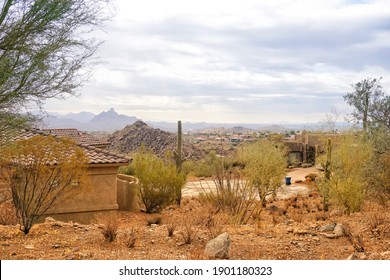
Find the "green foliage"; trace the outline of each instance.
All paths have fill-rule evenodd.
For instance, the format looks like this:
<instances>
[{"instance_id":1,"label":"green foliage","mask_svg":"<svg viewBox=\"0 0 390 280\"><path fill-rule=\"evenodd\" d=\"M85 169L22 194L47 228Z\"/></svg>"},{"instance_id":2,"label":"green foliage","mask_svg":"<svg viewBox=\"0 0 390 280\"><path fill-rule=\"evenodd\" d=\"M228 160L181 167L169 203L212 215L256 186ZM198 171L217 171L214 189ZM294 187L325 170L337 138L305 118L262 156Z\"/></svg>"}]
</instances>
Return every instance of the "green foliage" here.
<instances>
[{"instance_id":1,"label":"green foliage","mask_svg":"<svg viewBox=\"0 0 390 280\"><path fill-rule=\"evenodd\" d=\"M104 0L49 0L4 0L0 8L0 128L6 121L9 126L19 117L18 122L24 121L24 117L19 113L22 108L27 108L34 104L40 107L45 100L56 97L62 97L76 94L77 87L88 78L93 61L92 58L101 42L97 41L91 34L109 15L108 2Z\"/></svg>"},{"instance_id":2,"label":"green foliage","mask_svg":"<svg viewBox=\"0 0 390 280\"><path fill-rule=\"evenodd\" d=\"M390 130L390 96L383 91L380 82L381 78L377 79L367 78L353 85L353 92L347 93L344 97L345 101L354 108L352 116L357 122L362 121L364 132L369 132L370 128L385 127Z\"/></svg>"},{"instance_id":3,"label":"green foliage","mask_svg":"<svg viewBox=\"0 0 390 280\"><path fill-rule=\"evenodd\" d=\"M250 184L257 189L261 202L262 206L266 207L266 197L271 194L275 194L277 189L280 185L285 175L285 169L287 165L287 160L285 147L280 143L275 143L268 140L262 140L245 146L242 151L242 157L245 164L244 172Z\"/></svg>"},{"instance_id":4,"label":"green foliage","mask_svg":"<svg viewBox=\"0 0 390 280\"><path fill-rule=\"evenodd\" d=\"M372 143L360 135L348 134L342 136L337 147L333 148L332 151L331 171L329 180L323 180L319 183L320 191L329 190L329 199L331 204L344 207L345 211L349 213L355 212L360 210L363 204L368 182L367 177L373 157L373 150Z\"/></svg>"},{"instance_id":5,"label":"green foliage","mask_svg":"<svg viewBox=\"0 0 390 280\"><path fill-rule=\"evenodd\" d=\"M185 183L186 179L185 175L182 173L177 173L175 164L163 160L159 158L151 152L141 151L135 155L133 164L135 172L135 176L139 179L139 189L140 197L146 209L146 213L159 213L162 209L176 200L178 194Z\"/></svg>"}]
</instances>

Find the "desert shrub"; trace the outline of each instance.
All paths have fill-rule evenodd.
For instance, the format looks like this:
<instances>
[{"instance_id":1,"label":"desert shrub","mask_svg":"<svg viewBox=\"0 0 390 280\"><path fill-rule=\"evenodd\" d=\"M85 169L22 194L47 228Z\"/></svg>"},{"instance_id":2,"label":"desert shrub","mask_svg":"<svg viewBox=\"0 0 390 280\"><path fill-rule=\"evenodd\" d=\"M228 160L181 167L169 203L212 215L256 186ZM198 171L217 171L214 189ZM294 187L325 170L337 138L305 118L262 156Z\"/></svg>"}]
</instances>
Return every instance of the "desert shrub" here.
<instances>
[{"instance_id":1,"label":"desert shrub","mask_svg":"<svg viewBox=\"0 0 390 280\"><path fill-rule=\"evenodd\" d=\"M202 189L199 192L200 201L204 204L212 205L217 212L223 212L232 216L233 220L240 224L246 224L252 213L256 208L257 204L257 190L250 185L247 181L243 180L243 176L241 171L236 169L230 169L226 170L222 165L219 169L215 168L215 172L213 176L213 182L215 186L215 190L206 182L202 185Z\"/></svg>"},{"instance_id":2,"label":"desert shrub","mask_svg":"<svg viewBox=\"0 0 390 280\"><path fill-rule=\"evenodd\" d=\"M342 206L347 214L354 212L359 211L363 205L364 199L368 184L367 176L372 162L373 150L371 143L362 137L349 134L341 136L340 142L336 148L332 149L331 164L331 172L329 180L323 180L319 183L320 191L329 190L329 200L333 206Z\"/></svg>"},{"instance_id":3,"label":"desert shrub","mask_svg":"<svg viewBox=\"0 0 390 280\"><path fill-rule=\"evenodd\" d=\"M316 181L317 176L318 175L314 173L310 173L306 175L305 177L306 181L308 179L311 181Z\"/></svg>"},{"instance_id":4,"label":"desert shrub","mask_svg":"<svg viewBox=\"0 0 390 280\"><path fill-rule=\"evenodd\" d=\"M12 202L2 202L4 203L0 203L0 225L13 225L17 224L17 217L15 213L15 208Z\"/></svg>"},{"instance_id":5,"label":"desert shrub","mask_svg":"<svg viewBox=\"0 0 390 280\"><path fill-rule=\"evenodd\" d=\"M177 200L179 193L181 193L181 188L185 185L186 178L183 173L177 173L176 166L171 162L158 158L157 156L150 152L141 151L135 155L134 162L135 175L139 180L138 188L139 190L141 200L145 206L147 213L159 213L163 208Z\"/></svg>"},{"instance_id":6,"label":"desert shrub","mask_svg":"<svg viewBox=\"0 0 390 280\"><path fill-rule=\"evenodd\" d=\"M195 220L191 217L188 217L183 220L183 224L181 226L181 230L179 231L179 235L182 237L184 244L191 244L196 237L198 236L200 228L197 224L196 226Z\"/></svg>"},{"instance_id":7,"label":"desert shrub","mask_svg":"<svg viewBox=\"0 0 390 280\"><path fill-rule=\"evenodd\" d=\"M128 164L130 165L124 166L119 167L118 172L118 173L127 175L132 176L136 175L135 174L135 169L133 164L132 163Z\"/></svg>"},{"instance_id":8,"label":"desert shrub","mask_svg":"<svg viewBox=\"0 0 390 280\"><path fill-rule=\"evenodd\" d=\"M264 208L266 205L266 197L269 195L275 195L278 187L280 187L282 179L284 178L285 172L285 168L287 165L287 154L284 146L280 143L275 143L268 140L262 140L243 147L241 155L245 164L244 172L250 185L257 189L261 204Z\"/></svg>"},{"instance_id":9,"label":"desert shrub","mask_svg":"<svg viewBox=\"0 0 390 280\"><path fill-rule=\"evenodd\" d=\"M137 240L138 238L138 233L136 229L135 228L131 228L131 230L125 233L125 237L124 242L126 246L126 247L130 248L134 248Z\"/></svg>"},{"instance_id":10,"label":"desert shrub","mask_svg":"<svg viewBox=\"0 0 390 280\"><path fill-rule=\"evenodd\" d=\"M119 225L118 220L116 215L100 215L96 218L96 222L101 225L101 232L106 242L111 242L115 241L117 237L118 227Z\"/></svg>"},{"instance_id":11,"label":"desert shrub","mask_svg":"<svg viewBox=\"0 0 390 280\"><path fill-rule=\"evenodd\" d=\"M163 219L159 216L155 216L147 218L147 225L150 226L153 224L157 224L157 225L161 224L162 220Z\"/></svg>"}]
</instances>

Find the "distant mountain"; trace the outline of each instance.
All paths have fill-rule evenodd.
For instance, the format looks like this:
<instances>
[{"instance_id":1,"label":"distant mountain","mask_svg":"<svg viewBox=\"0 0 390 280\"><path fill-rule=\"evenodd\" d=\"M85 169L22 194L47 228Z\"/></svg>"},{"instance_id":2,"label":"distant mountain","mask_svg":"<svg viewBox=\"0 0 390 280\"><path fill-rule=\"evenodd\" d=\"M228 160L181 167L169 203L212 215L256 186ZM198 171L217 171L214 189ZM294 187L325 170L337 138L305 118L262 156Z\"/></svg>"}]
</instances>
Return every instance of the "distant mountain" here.
<instances>
[{"instance_id":1,"label":"distant mountain","mask_svg":"<svg viewBox=\"0 0 390 280\"><path fill-rule=\"evenodd\" d=\"M68 119L71 119L81 123L86 123L93 119L95 116L95 114L88 112L82 112L78 113L69 113L63 116L64 117Z\"/></svg>"},{"instance_id":2,"label":"distant mountain","mask_svg":"<svg viewBox=\"0 0 390 280\"><path fill-rule=\"evenodd\" d=\"M122 114L118 114L112 107L109 111L104 111L97 115L87 112L83 112L76 114L71 113L66 115L50 114L43 118L43 128L76 128L80 130L87 131L100 131L113 132L117 130L121 129L128 125L132 124L138 120L136 117L130 117Z\"/></svg>"},{"instance_id":3,"label":"distant mountain","mask_svg":"<svg viewBox=\"0 0 390 280\"><path fill-rule=\"evenodd\" d=\"M138 120L135 116L128 116L123 114L119 114L112 108L96 115L89 112L71 113L63 115L53 112L43 118L43 128L75 128L84 131L97 131L114 132L134 123ZM199 122L195 123L187 122L183 122L182 125L184 133L193 132L216 133L235 133L257 131L267 131L277 133L283 133L292 130L300 130L317 131L326 129L325 123L305 123L273 124L237 123L213 123ZM177 122L167 122L145 121L149 127L170 132L177 132ZM335 128L340 131L349 128L350 124L343 122L339 122L335 124Z\"/></svg>"}]
</instances>

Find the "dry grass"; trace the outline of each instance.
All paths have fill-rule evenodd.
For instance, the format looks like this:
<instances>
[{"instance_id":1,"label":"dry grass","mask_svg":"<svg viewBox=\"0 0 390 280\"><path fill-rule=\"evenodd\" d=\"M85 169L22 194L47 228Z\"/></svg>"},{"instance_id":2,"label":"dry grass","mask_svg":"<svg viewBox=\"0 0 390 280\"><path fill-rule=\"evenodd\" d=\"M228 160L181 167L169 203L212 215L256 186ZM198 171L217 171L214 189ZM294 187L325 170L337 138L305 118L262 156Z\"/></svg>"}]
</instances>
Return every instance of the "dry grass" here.
<instances>
[{"instance_id":1,"label":"dry grass","mask_svg":"<svg viewBox=\"0 0 390 280\"><path fill-rule=\"evenodd\" d=\"M138 232L134 227L129 230L131 231L126 232L125 235L124 240L124 244L129 248L134 248L137 240L138 240Z\"/></svg>"},{"instance_id":2,"label":"dry grass","mask_svg":"<svg viewBox=\"0 0 390 280\"><path fill-rule=\"evenodd\" d=\"M101 225L101 231L104 238L106 242L112 242L116 240L118 232L119 222L116 215L112 214L114 215L100 215L96 218L96 222Z\"/></svg>"}]
</instances>

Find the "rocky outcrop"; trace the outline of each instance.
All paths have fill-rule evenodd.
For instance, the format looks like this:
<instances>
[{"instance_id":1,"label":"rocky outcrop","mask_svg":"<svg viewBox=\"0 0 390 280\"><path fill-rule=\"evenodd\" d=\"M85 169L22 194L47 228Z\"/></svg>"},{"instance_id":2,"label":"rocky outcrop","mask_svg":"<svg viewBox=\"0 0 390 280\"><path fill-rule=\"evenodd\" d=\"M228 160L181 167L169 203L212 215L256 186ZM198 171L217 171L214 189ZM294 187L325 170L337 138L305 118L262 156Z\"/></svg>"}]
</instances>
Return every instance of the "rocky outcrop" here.
<instances>
[{"instance_id":1,"label":"rocky outcrop","mask_svg":"<svg viewBox=\"0 0 390 280\"><path fill-rule=\"evenodd\" d=\"M109 139L110 144L110 149L124 154L138 151L142 144L147 149L160 156L163 157L168 153L172 153L176 148L177 135L176 134L153 128L141 121L138 121L133 124L125 127L124 129L114 132ZM203 152L184 139L183 144L183 157L186 159L199 159L203 156Z\"/></svg>"}]
</instances>

